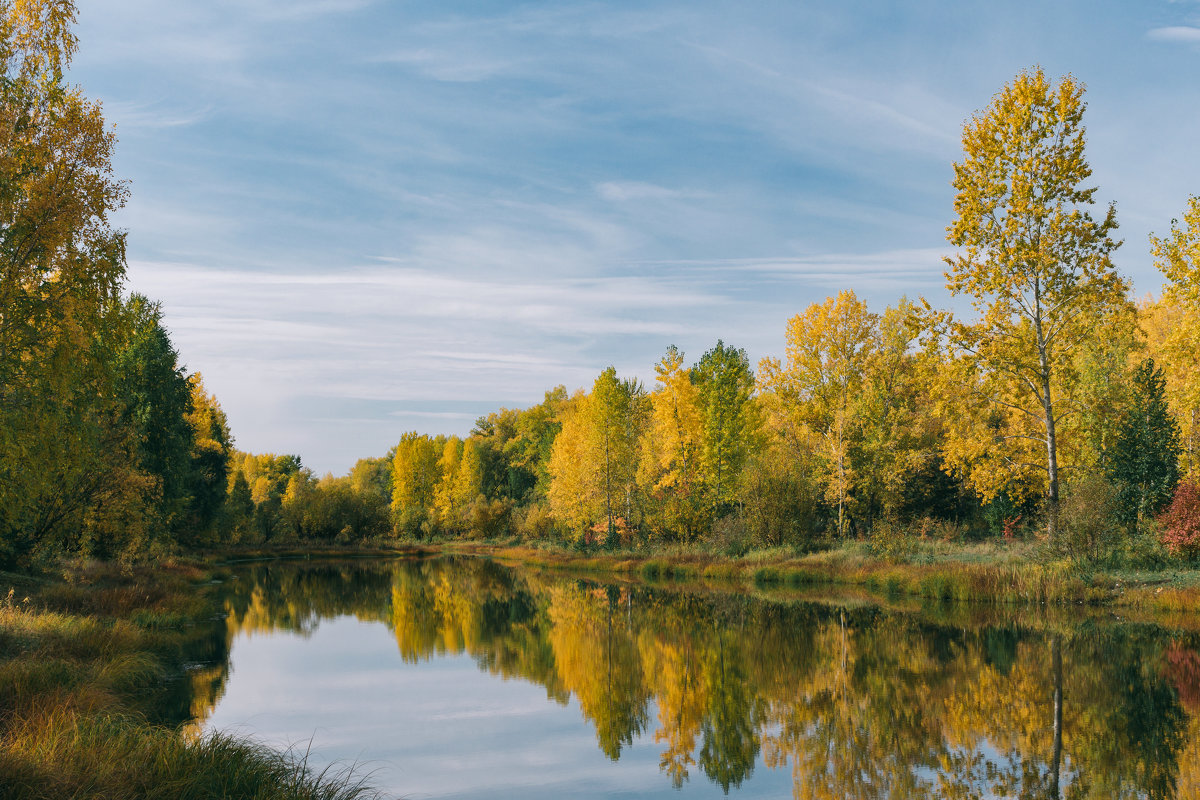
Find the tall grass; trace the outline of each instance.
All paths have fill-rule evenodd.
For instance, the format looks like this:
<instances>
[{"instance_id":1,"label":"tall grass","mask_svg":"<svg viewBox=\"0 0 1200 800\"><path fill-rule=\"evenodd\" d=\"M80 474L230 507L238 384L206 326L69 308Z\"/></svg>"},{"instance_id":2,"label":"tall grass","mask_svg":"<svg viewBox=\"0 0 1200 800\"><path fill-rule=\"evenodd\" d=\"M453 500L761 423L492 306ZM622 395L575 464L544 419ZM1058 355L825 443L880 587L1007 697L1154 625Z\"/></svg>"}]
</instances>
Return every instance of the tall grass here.
<instances>
[{"instance_id":1,"label":"tall grass","mask_svg":"<svg viewBox=\"0 0 1200 800\"><path fill-rule=\"evenodd\" d=\"M0 784L8 788L5 797L38 800L93 797L114 800L151 797L202 800L222 798L254 798L288 800L354 800L376 796L352 770L314 772L307 764L307 755L293 751L278 752L262 744L217 733L190 742L170 729L143 725L125 716L105 713L84 714L62 706L33 711L9 726L0 749Z\"/></svg>"},{"instance_id":2,"label":"tall grass","mask_svg":"<svg viewBox=\"0 0 1200 800\"><path fill-rule=\"evenodd\" d=\"M1153 594L1148 589L1121 585L1113 576L1083 568L1078 561L1045 554L1032 542L1004 542L965 544L932 540L918 543L904 559L878 557L866 542L848 542L839 547L814 553L799 553L787 547L756 550L734 558L688 546L597 554L580 554L563 549L515 547L450 546L447 551L490 556L549 569L581 573L609 572L637 576L649 582L695 579L738 582L761 589L826 585L858 586L887 597L904 595L939 601L966 601L1006 604L1108 604L1137 605L1149 608L1200 608L1200 587L1179 589Z\"/></svg>"}]
</instances>

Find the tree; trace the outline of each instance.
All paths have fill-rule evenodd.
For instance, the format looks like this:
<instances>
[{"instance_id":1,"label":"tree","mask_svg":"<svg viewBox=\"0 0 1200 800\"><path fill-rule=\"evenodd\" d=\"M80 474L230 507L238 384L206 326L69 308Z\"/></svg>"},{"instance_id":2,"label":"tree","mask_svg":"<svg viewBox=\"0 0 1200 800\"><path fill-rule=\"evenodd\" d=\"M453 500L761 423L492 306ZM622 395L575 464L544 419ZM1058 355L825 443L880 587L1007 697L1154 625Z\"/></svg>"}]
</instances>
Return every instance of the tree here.
<instances>
[{"instance_id":1,"label":"tree","mask_svg":"<svg viewBox=\"0 0 1200 800\"><path fill-rule=\"evenodd\" d=\"M634 510L634 495L636 490L637 450L642 424L643 389L636 380L620 380L614 367L610 366L597 377L590 394L576 394L564 416L561 432L554 442L549 468L552 479L549 494L552 513L578 530L602 519L606 543L615 545L619 517L630 523Z\"/></svg>"},{"instance_id":2,"label":"tree","mask_svg":"<svg viewBox=\"0 0 1200 800\"><path fill-rule=\"evenodd\" d=\"M439 460L445 445L445 439L436 439L413 431L404 434L395 449L393 460L393 479L392 510L400 528L409 533L424 532L422 525L434 509L436 490L440 480Z\"/></svg>"},{"instance_id":3,"label":"tree","mask_svg":"<svg viewBox=\"0 0 1200 800\"><path fill-rule=\"evenodd\" d=\"M1184 451L1183 472L1194 479L1200 471L1200 380L1194 367L1200 357L1200 218L1200 196L1191 196L1182 221L1172 219L1170 234L1162 238L1151 235L1152 250L1156 265L1168 279L1161 300L1144 306L1142 315L1152 353L1159 353L1158 361L1165 373L1168 401L1182 427Z\"/></svg>"},{"instance_id":4,"label":"tree","mask_svg":"<svg viewBox=\"0 0 1200 800\"><path fill-rule=\"evenodd\" d=\"M1177 218L1172 220L1170 234L1162 238L1151 235L1152 252L1156 259L1155 264L1162 271L1169 281L1167 293L1174 298L1185 302L1193 308L1200 307L1200 195L1189 197L1188 206L1181 223Z\"/></svg>"},{"instance_id":5,"label":"tree","mask_svg":"<svg viewBox=\"0 0 1200 800\"><path fill-rule=\"evenodd\" d=\"M948 317L945 330L951 349L965 360L971 392L977 393L994 412L995 430L984 454L978 448L950 446L951 453L968 473L974 471L977 459L999 459L1013 473L1029 476L1029 470L1038 469L1046 501L1049 535L1054 536L1059 497L1060 428L1069 412L1075 383L1071 356L1106 318L1129 311L1127 282L1115 271L1109 256L1120 244L1110 236L1118 226L1113 205L1099 221L1090 214L1097 188L1083 186L1092 173L1084 156L1083 85L1067 75L1054 86L1039 68L1021 73L998 93L990 106L965 123L963 135L964 161L954 164L957 218L948 229L948 240L961 250L946 260L948 287L954 295L967 294L980 317L976 324L957 323ZM1004 481L974 482L984 496L995 495ZM1034 446L1043 449L1041 460L1035 460Z\"/></svg>"},{"instance_id":6,"label":"tree","mask_svg":"<svg viewBox=\"0 0 1200 800\"><path fill-rule=\"evenodd\" d=\"M655 511L650 522L651 527L689 541L700 533L703 489L700 464L703 447L703 429L700 393L691 376L691 371L683 367L683 354L672 344L655 367L658 387L650 396L649 420L639 451L638 482L650 497Z\"/></svg>"},{"instance_id":7,"label":"tree","mask_svg":"<svg viewBox=\"0 0 1200 800\"><path fill-rule=\"evenodd\" d=\"M592 433L590 407L592 399L579 389L560 412L561 430L554 440L548 467L551 479L548 491L548 499L552 516L579 534L599 516L597 509L601 507L594 467L589 457L589 444Z\"/></svg>"},{"instance_id":8,"label":"tree","mask_svg":"<svg viewBox=\"0 0 1200 800\"><path fill-rule=\"evenodd\" d=\"M190 499L188 533L193 537L207 532L223 515L229 479L233 441L226 416L216 398L206 392L201 375L197 373L189 377L192 412L186 417L192 432L192 441L189 495Z\"/></svg>"},{"instance_id":9,"label":"tree","mask_svg":"<svg viewBox=\"0 0 1200 800\"><path fill-rule=\"evenodd\" d=\"M1179 480L1178 463L1180 441L1178 425L1168 410L1165 395L1165 378L1152 359L1146 359L1136 369L1133 379L1131 407L1119 427L1112 452L1108 459L1108 476L1118 491L1117 501L1123 520L1134 530L1145 519L1158 513L1172 498Z\"/></svg>"},{"instance_id":10,"label":"tree","mask_svg":"<svg viewBox=\"0 0 1200 800\"><path fill-rule=\"evenodd\" d=\"M135 294L122 306L123 323L118 330L123 340L116 348L114 369L116 393L123 403L120 423L131 428L136 444L136 462L140 470L154 477L159 489L159 515L162 526L175 528L182 522L191 500L192 455L195 434L188 419L193 412L192 386L178 362L178 355L161 323L161 309L142 296Z\"/></svg>"},{"instance_id":11,"label":"tree","mask_svg":"<svg viewBox=\"0 0 1200 800\"><path fill-rule=\"evenodd\" d=\"M856 478L850 456L851 441L855 434L855 404L859 401L874 341L873 333L877 319L851 290L846 290L820 304L811 304L805 313L788 320L785 366L776 359L766 359L759 365L763 387L776 393L782 402L796 414L812 437L825 466L826 499L837 508L837 534L844 537L847 530L847 507Z\"/></svg>"},{"instance_id":12,"label":"tree","mask_svg":"<svg viewBox=\"0 0 1200 800\"><path fill-rule=\"evenodd\" d=\"M127 188L113 177L111 163L114 135L106 129L100 106L65 84L63 75L77 48L71 28L76 10L69 0L0 1L0 424L0 549L19 559L39 545L78 547L84 529L105 518L124 508L134 515L148 488L129 458L133 446L125 432L110 424L118 409L111 390L110 366L101 343L125 275L125 235L110 226L109 216L124 204Z\"/></svg>"},{"instance_id":13,"label":"tree","mask_svg":"<svg viewBox=\"0 0 1200 800\"><path fill-rule=\"evenodd\" d=\"M636 471L637 403L642 393L640 385L636 381L618 380L615 368L610 366L599 375L594 383L592 395L592 427L595 433L592 443L592 457L602 472L607 534L606 543L615 543L616 521L618 516L623 516L628 524L632 515L632 498Z\"/></svg>"},{"instance_id":14,"label":"tree","mask_svg":"<svg viewBox=\"0 0 1200 800\"><path fill-rule=\"evenodd\" d=\"M714 517L720 515L735 495L738 479L751 446L751 439L755 428L751 399L754 387L754 376L745 350L728 347L719 339L716 346L704 354L690 373L698 388L703 427L701 455L710 508Z\"/></svg>"},{"instance_id":15,"label":"tree","mask_svg":"<svg viewBox=\"0 0 1200 800\"><path fill-rule=\"evenodd\" d=\"M390 503L392 492L392 457L360 458L351 470L349 476L352 488L357 492L365 494L374 494L384 499L385 503Z\"/></svg>"}]
</instances>

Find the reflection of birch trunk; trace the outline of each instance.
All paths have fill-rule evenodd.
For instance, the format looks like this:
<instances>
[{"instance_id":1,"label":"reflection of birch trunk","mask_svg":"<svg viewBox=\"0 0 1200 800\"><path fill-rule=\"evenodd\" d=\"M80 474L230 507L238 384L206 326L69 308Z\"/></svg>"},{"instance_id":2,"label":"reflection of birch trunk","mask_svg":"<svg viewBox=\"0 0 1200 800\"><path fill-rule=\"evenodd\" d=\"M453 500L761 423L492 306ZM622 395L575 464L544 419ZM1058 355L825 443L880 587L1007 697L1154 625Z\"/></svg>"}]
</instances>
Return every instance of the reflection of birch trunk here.
<instances>
[{"instance_id":1,"label":"reflection of birch trunk","mask_svg":"<svg viewBox=\"0 0 1200 800\"><path fill-rule=\"evenodd\" d=\"M1053 734L1053 750L1051 766L1051 796L1057 799L1060 795L1060 773L1062 746L1062 706L1063 702L1062 685L1062 669L1061 636L1056 635L1052 640L1052 665L1054 685L1053 703L1054 707Z\"/></svg>"},{"instance_id":2,"label":"reflection of birch trunk","mask_svg":"<svg viewBox=\"0 0 1200 800\"><path fill-rule=\"evenodd\" d=\"M611 595L608 598L608 614L606 658L607 658L607 684L609 701L611 701L613 693L612 682L613 684L613 667L612 660L613 638L613 603Z\"/></svg>"}]
</instances>

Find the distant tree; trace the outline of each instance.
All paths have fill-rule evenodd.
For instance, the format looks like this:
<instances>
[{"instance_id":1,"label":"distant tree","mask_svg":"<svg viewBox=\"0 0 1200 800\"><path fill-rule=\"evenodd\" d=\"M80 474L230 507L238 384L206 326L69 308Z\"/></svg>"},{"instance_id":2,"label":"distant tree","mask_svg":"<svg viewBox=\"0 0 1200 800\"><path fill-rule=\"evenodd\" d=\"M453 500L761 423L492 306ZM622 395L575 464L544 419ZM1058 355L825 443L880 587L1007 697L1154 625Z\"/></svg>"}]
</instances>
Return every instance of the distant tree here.
<instances>
[{"instance_id":1,"label":"distant tree","mask_svg":"<svg viewBox=\"0 0 1200 800\"><path fill-rule=\"evenodd\" d=\"M702 424L701 464L709 498L710 513L717 517L727 511L735 496L741 471L752 446L752 437L756 429L751 400L754 388L754 376L745 350L728 347L719 339L716 346L705 353L691 371L692 380L697 384Z\"/></svg>"},{"instance_id":2,"label":"distant tree","mask_svg":"<svg viewBox=\"0 0 1200 800\"><path fill-rule=\"evenodd\" d=\"M845 290L821 304L813 304L802 314L789 320L787 331L786 360L764 359L760 366L760 375L765 389L776 394L782 405L797 417L799 435L810 439L824 466L825 497L836 510L837 534L844 537L848 529L848 509L858 477L851 455L852 445L858 434L858 404L864 396L863 389L875 346L876 318L851 290Z\"/></svg>"},{"instance_id":3,"label":"distant tree","mask_svg":"<svg viewBox=\"0 0 1200 800\"><path fill-rule=\"evenodd\" d=\"M178 355L161 323L161 309L143 296L134 294L124 306L121 342L115 352L115 390L123 403L122 422L134 432L138 468L157 479L159 491L159 516L163 526L177 528L186 518L185 514L191 501L192 479L192 454L195 437L189 419L193 412L192 386L178 360Z\"/></svg>"},{"instance_id":4,"label":"distant tree","mask_svg":"<svg viewBox=\"0 0 1200 800\"><path fill-rule=\"evenodd\" d=\"M1181 469L1193 481L1200 478L1200 375L1194 366L1200 361L1200 195L1190 198L1182 220L1172 220L1170 233L1162 238L1150 236L1156 265L1167 278L1163 296L1157 301L1143 304L1142 323L1148 335L1149 349L1164 372L1168 401L1181 427L1183 454Z\"/></svg>"},{"instance_id":5,"label":"distant tree","mask_svg":"<svg viewBox=\"0 0 1200 800\"><path fill-rule=\"evenodd\" d=\"M411 534L422 534L427 532L425 524L435 508L435 495L440 480L439 461L445 446L445 438L432 438L414 431L404 434L395 449L393 460L392 499L391 506L393 515L402 531Z\"/></svg>"},{"instance_id":6,"label":"distant tree","mask_svg":"<svg viewBox=\"0 0 1200 800\"><path fill-rule=\"evenodd\" d=\"M1111 454L1107 459L1109 479L1117 489L1120 516L1131 528L1135 528L1145 519L1156 515L1172 498L1179 480L1178 462L1180 441L1178 425L1168 409L1165 396L1165 378L1152 359L1146 359L1135 370L1132 383L1131 407L1119 426Z\"/></svg>"},{"instance_id":7,"label":"distant tree","mask_svg":"<svg viewBox=\"0 0 1200 800\"><path fill-rule=\"evenodd\" d=\"M349 475L352 488L359 493L374 493L382 498L389 504L392 496L392 457L358 459Z\"/></svg>"},{"instance_id":8,"label":"distant tree","mask_svg":"<svg viewBox=\"0 0 1200 800\"><path fill-rule=\"evenodd\" d=\"M192 410L187 419L192 435L189 487L190 504L185 534L192 539L210 532L223 514L229 480L233 442L227 419L216 398L206 392L201 375L197 373L189 377Z\"/></svg>"},{"instance_id":9,"label":"distant tree","mask_svg":"<svg viewBox=\"0 0 1200 800\"><path fill-rule=\"evenodd\" d=\"M683 354L672 344L655 367L659 387L649 396L650 415L639 449L638 483L646 494L653 510L647 523L658 532L690 540L700 535L704 520L704 486L702 460L704 432L699 390L691 377L691 371L683 367Z\"/></svg>"},{"instance_id":10,"label":"distant tree","mask_svg":"<svg viewBox=\"0 0 1200 800\"><path fill-rule=\"evenodd\" d=\"M643 390L638 382L618 379L615 368L609 367L596 378L591 393L576 395L563 417L562 431L555 440L549 466L552 479L549 496L552 513L579 532L593 523L600 523L605 533L605 542L614 543L618 532L618 518L632 524L636 488L637 446L641 437Z\"/></svg>"}]
</instances>

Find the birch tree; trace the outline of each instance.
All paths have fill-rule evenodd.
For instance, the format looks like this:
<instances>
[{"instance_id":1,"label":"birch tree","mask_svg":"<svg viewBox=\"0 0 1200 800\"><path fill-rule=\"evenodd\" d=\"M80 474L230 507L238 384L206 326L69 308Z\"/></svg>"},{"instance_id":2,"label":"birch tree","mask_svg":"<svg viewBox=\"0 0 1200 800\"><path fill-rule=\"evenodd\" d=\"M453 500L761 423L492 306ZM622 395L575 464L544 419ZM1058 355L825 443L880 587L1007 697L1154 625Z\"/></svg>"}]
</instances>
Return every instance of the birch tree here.
<instances>
[{"instance_id":1,"label":"birch tree","mask_svg":"<svg viewBox=\"0 0 1200 800\"><path fill-rule=\"evenodd\" d=\"M1092 215L1096 188L1085 185L1092 173L1085 157L1084 86L1069 75L1054 83L1037 67L1021 73L995 96L991 105L966 122L963 133L964 160L954 165L956 220L948 227L948 239L960 252L946 259L948 287L954 295L968 295L979 319L966 324L947 316L945 330L952 352L961 358L968 381L966 389L992 411L990 433L979 442L980 430L966 431L948 443L947 450L985 497L995 494L1006 480L1037 474L1046 502L1049 536L1054 537L1059 500L1061 428L1072 411L1072 395L1077 386L1072 358L1108 317L1132 311L1126 297L1130 285L1114 268L1110 256L1120 243L1111 236L1118 226L1113 205L1098 218Z\"/></svg>"}]
</instances>

